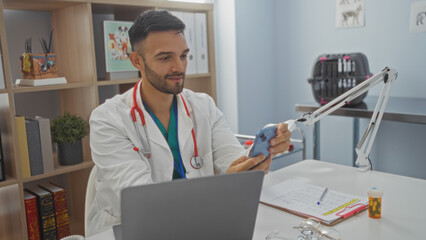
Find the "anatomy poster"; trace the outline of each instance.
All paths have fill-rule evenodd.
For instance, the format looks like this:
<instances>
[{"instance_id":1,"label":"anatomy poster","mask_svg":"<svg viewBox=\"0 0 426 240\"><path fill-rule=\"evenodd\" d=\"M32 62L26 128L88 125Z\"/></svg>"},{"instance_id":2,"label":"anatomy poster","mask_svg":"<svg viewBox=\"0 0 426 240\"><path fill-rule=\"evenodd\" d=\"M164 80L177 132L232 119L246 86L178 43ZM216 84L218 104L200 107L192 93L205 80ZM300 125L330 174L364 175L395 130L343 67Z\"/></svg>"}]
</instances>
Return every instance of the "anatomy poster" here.
<instances>
[{"instance_id":1,"label":"anatomy poster","mask_svg":"<svg viewBox=\"0 0 426 240\"><path fill-rule=\"evenodd\" d=\"M336 0L336 28L360 27L364 26L365 13L364 4L364 0Z\"/></svg>"},{"instance_id":2,"label":"anatomy poster","mask_svg":"<svg viewBox=\"0 0 426 240\"><path fill-rule=\"evenodd\" d=\"M411 5L410 24L410 32L426 32L426 1L422 1L420 2L413 2Z\"/></svg>"}]
</instances>

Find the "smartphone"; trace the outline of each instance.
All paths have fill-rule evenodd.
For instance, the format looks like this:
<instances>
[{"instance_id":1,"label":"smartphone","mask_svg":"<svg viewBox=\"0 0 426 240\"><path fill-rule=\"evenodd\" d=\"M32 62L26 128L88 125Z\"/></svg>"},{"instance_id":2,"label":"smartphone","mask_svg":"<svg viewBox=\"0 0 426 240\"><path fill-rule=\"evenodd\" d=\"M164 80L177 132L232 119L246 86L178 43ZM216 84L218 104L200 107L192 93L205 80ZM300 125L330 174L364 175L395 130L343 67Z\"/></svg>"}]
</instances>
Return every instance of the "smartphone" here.
<instances>
[{"instance_id":1,"label":"smartphone","mask_svg":"<svg viewBox=\"0 0 426 240\"><path fill-rule=\"evenodd\" d=\"M276 136L276 133L277 129L276 125L267 125L257 133L251 150L249 156L250 158L258 156L259 154L263 154L266 156L264 160L265 160L269 157L270 153L269 152L270 144L270 140ZM253 168L257 166L257 165L253 167Z\"/></svg>"}]
</instances>

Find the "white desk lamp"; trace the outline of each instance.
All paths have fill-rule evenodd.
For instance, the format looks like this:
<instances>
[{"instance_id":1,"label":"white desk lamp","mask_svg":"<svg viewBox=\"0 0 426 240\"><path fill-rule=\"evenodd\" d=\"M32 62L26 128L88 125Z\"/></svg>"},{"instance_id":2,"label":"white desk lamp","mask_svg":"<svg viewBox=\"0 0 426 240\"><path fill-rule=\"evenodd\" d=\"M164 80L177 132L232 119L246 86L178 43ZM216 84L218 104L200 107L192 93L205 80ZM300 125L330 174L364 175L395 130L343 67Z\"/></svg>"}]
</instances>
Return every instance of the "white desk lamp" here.
<instances>
[{"instance_id":1,"label":"white desk lamp","mask_svg":"<svg viewBox=\"0 0 426 240\"><path fill-rule=\"evenodd\" d=\"M385 67L381 72L366 80L355 87L349 90L332 101L318 109L312 113L306 113L296 120L289 120L285 122L288 124L289 131L293 131L295 128L296 122L301 122L305 125L308 126L314 123L350 102L357 97L364 93L383 80L384 86L383 86L370 122L356 148L357 158L356 164L359 168L360 171L372 170L371 163L369 157L372 146L382 119L385 108L387 104L390 92L398 74L396 70L391 68Z\"/></svg>"}]
</instances>

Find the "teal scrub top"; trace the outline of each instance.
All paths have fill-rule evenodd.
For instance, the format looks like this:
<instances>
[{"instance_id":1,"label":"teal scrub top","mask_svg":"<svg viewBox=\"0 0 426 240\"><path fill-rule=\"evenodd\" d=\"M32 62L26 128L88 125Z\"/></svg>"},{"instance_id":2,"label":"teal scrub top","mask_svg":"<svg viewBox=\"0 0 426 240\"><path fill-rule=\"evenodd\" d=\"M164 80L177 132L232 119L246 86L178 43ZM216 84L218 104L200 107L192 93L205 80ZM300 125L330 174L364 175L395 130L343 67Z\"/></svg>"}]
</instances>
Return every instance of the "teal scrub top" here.
<instances>
[{"instance_id":1,"label":"teal scrub top","mask_svg":"<svg viewBox=\"0 0 426 240\"><path fill-rule=\"evenodd\" d=\"M179 172L176 168L176 166L181 166L184 174L186 172L185 167L181 165L179 148L177 132L177 112L174 111L177 109L177 103L176 96L174 96L172 106L170 110L170 115L168 133L164 126L161 122L151 111L146 105L145 107L147 111L148 111L158 127L166 140L172 152L175 164L173 175L173 179L180 179L185 177L181 176Z\"/></svg>"}]
</instances>

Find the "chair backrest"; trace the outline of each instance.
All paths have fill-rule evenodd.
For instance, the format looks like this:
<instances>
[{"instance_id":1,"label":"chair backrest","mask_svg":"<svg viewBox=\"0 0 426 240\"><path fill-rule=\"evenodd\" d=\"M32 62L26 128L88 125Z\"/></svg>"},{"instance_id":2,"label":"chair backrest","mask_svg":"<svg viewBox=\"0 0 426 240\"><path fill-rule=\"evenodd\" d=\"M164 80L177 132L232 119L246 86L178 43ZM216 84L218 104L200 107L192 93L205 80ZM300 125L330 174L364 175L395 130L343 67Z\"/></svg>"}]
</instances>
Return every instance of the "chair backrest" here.
<instances>
[{"instance_id":1,"label":"chair backrest","mask_svg":"<svg viewBox=\"0 0 426 240\"><path fill-rule=\"evenodd\" d=\"M86 192L85 207L85 233L87 236L88 228L88 217L90 209L93 203L96 193L95 180L96 182L97 169L96 164L92 169L88 180Z\"/></svg>"}]
</instances>

